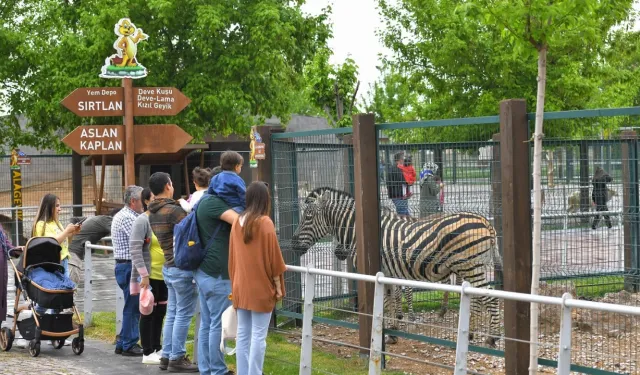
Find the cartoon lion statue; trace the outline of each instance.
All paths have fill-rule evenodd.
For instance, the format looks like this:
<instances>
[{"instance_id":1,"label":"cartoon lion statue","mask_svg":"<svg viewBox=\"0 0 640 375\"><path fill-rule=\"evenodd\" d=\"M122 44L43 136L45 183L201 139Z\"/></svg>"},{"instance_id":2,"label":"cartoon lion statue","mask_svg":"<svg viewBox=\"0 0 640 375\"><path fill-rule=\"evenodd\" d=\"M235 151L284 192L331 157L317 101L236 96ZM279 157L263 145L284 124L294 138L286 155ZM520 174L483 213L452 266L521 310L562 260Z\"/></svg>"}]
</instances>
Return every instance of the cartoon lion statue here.
<instances>
[{"instance_id":1,"label":"cartoon lion statue","mask_svg":"<svg viewBox=\"0 0 640 375\"><path fill-rule=\"evenodd\" d=\"M148 35L145 34L141 28L137 28L128 18L122 18L114 25L114 32L118 37L113 46L117 53L112 55L105 60L105 64L102 69L101 77L108 78L121 78L125 77L140 78L146 76L146 68L139 63L136 57L137 53L137 45L140 41L148 39Z\"/></svg>"}]
</instances>

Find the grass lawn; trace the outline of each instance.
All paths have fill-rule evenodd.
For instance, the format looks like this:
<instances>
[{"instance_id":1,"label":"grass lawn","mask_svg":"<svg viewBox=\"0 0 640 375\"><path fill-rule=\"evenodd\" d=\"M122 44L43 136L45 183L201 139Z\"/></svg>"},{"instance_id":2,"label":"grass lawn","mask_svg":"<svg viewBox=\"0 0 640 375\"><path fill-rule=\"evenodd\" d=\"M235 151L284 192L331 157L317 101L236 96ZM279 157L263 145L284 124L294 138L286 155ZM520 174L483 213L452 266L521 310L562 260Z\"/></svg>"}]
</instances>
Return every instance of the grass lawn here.
<instances>
[{"instance_id":1,"label":"grass lawn","mask_svg":"<svg viewBox=\"0 0 640 375\"><path fill-rule=\"evenodd\" d=\"M297 375L299 371L300 346L290 343L284 335L270 333L267 340L267 350L264 368L264 374L281 375ZM348 359L337 357L329 353L321 352L315 347L312 361L313 373L330 373L338 375L368 374L366 365L356 358ZM87 336L92 338L114 343L115 337L115 313L107 312L100 312L93 315L92 326L86 329ZM227 356L226 360L231 370L235 370L235 356ZM192 321L188 336L188 342L193 341L195 325ZM187 343L187 353L191 356L193 352L193 343ZM390 375L401 375L401 372L384 372Z\"/></svg>"}]
</instances>

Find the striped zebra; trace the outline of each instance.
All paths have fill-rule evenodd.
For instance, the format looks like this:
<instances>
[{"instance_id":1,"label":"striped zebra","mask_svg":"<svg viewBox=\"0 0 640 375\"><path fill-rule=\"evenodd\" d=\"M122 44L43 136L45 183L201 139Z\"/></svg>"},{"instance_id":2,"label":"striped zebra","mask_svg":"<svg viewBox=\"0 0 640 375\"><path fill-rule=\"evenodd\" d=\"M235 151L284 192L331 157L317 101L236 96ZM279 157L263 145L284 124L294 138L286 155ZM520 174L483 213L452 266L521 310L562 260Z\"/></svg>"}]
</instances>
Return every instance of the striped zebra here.
<instances>
[{"instance_id":1,"label":"striped zebra","mask_svg":"<svg viewBox=\"0 0 640 375\"><path fill-rule=\"evenodd\" d=\"M453 273L459 279L467 281L474 287L488 287L490 282L485 271L489 263L497 260L501 262L497 249L496 231L487 219L477 214L466 212L452 214L441 214L436 217L422 220L404 220L395 215L381 214L382 271L388 276L413 280L424 280L434 282L444 281ZM334 252L338 260L344 260L353 255L355 265L355 200L349 193L327 187L314 189L307 197L303 213L299 225L292 238L292 247L294 251L305 253L319 240L329 235L333 236L338 242ZM471 307L471 330L477 330L481 309L486 309L490 316L489 335L485 341L488 345L495 346L495 337L499 337L501 325L498 299L491 297L472 298Z\"/></svg>"}]
</instances>

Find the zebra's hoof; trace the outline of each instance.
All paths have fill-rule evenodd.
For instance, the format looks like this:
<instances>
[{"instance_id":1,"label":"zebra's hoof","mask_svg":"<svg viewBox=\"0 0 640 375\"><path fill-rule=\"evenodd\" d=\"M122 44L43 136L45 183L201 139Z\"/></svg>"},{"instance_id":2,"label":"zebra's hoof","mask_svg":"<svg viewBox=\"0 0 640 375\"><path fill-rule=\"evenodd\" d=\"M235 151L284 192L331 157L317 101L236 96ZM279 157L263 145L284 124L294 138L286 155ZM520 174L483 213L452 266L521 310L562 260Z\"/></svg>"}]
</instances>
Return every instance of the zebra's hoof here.
<instances>
[{"instance_id":1,"label":"zebra's hoof","mask_svg":"<svg viewBox=\"0 0 640 375\"><path fill-rule=\"evenodd\" d=\"M396 317L397 320L403 320L404 317L403 314L397 314Z\"/></svg>"},{"instance_id":2,"label":"zebra's hoof","mask_svg":"<svg viewBox=\"0 0 640 375\"><path fill-rule=\"evenodd\" d=\"M416 316L414 314L410 314L408 318L410 322L415 322L416 320Z\"/></svg>"},{"instance_id":3,"label":"zebra's hoof","mask_svg":"<svg viewBox=\"0 0 640 375\"><path fill-rule=\"evenodd\" d=\"M397 344L398 340L397 336L394 336L388 335L385 341L385 343L390 345Z\"/></svg>"},{"instance_id":4,"label":"zebra's hoof","mask_svg":"<svg viewBox=\"0 0 640 375\"><path fill-rule=\"evenodd\" d=\"M497 339L493 337L487 337L485 340L485 344L490 347L492 348L496 348L497 347L496 342L497 344Z\"/></svg>"},{"instance_id":5,"label":"zebra's hoof","mask_svg":"<svg viewBox=\"0 0 640 375\"><path fill-rule=\"evenodd\" d=\"M468 337L470 342L471 341L474 339L474 335L473 333L469 333Z\"/></svg>"}]
</instances>

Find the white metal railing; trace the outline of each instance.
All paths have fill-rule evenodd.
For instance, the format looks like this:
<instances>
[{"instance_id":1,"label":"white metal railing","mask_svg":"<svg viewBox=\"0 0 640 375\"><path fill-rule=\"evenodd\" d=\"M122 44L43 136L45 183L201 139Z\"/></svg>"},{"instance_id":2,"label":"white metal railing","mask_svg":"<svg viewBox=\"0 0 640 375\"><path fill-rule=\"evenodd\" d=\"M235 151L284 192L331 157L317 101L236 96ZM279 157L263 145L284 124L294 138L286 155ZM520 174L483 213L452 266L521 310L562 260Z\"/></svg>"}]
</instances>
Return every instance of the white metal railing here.
<instances>
[{"instance_id":1,"label":"white metal railing","mask_svg":"<svg viewBox=\"0 0 640 375\"><path fill-rule=\"evenodd\" d=\"M84 326L87 327L91 324L93 309L93 296L94 296L92 283L93 277L93 271L92 250L101 250L114 252L112 246L95 245L88 241L85 244L84 271ZM119 287L116 287L116 331L118 335L121 330L124 304L124 295L122 291ZM111 237L106 237L101 240L111 240Z\"/></svg>"},{"instance_id":2,"label":"white metal railing","mask_svg":"<svg viewBox=\"0 0 640 375\"><path fill-rule=\"evenodd\" d=\"M561 306L561 317L557 374L562 375L570 375L571 347L572 309L576 308L640 316L640 307L620 305L573 299L570 293L565 293L561 298L510 292L483 288L475 288L465 281L462 286L392 278L384 276L383 272L378 272L375 276L306 267L293 266L287 265L288 271L304 274L305 286L303 317L302 343L300 359L300 375L308 375L312 373L313 316L314 310L315 279L318 275L375 283L372 323L372 339L369 358L369 375L381 375L383 322L384 316L384 291L386 285L400 286L437 291L460 293L460 302L454 375L462 375L468 372L467 361L471 310L470 306L472 297L491 297L507 300ZM84 326L90 326L93 307L92 273L93 269L91 249L114 251L112 246L95 245L85 242L84 282ZM124 297L120 288L116 288L116 332L120 331L122 324L122 313L124 306ZM194 356L198 355L194 344Z\"/></svg>"},{"instance_id":3,"label":"white metal railing","mask_svg":"<svg viewBox=\"0 0 640 375\"><path fill-rule=\"evenodd\" d=\"M561 298L510 292L483 288L474 288L466 281L460 286L385 277L383 273L379 272L374 276L319 269L309 267L287 266L288 271L305 274L305 290L303 316L303 325L300 367L300 374L308 375L312 373L311 361L312 341L313 301L315 290L315 275L321 275L359 281L375 283L372 328L372 339L369 360L369 375L376 375L381 374L382 339L384 292L385 285L392 285L447 292L460 293L460 310L458 323L455 367L454 374L459 375L467 374L467 358L469 342L470 305L472 297L491 297L507 300L561 306L561 317L557 375L569 375L571 362L571 347L572 309L576 308L640 316L640 307L611 304L573 299L570 293L565 293Z\"/></svg>"}]
</instances>

